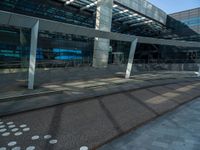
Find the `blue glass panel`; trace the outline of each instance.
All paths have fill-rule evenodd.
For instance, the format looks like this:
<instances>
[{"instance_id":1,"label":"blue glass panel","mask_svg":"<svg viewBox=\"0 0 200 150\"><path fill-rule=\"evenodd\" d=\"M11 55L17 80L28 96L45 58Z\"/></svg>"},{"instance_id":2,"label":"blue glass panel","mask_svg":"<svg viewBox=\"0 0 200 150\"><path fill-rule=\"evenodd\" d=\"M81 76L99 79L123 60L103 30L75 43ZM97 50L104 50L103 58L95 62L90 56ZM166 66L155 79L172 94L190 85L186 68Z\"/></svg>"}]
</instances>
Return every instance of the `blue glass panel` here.
<instances>
[{"instance_id":1,"label":"blue glass panel","mask_svg":"<svg viewBox=\"0 0 200 150\"><path fill-rule=\"evenodd\" d=\"M53 51L55 53L67 52L79 54L82 54L82 50L78 50L64 49L54 48Z\"/></svg>"},{"instance_id":2,"label":"blue glass panel","mask_svg":"<svg viewBox=\"0 0 200 150\"><path fill-rule=\"evenodd\" d=\"M55 59L58 60L69 60L82 59L82 56L56 56Z\"/></svg>"},{"instance_id":3,"label":"blue glass panel","mask_svg":"<svg viewBox=\"0 0 200 150\"><path fill-rule=\"evenodd\" d=\"M196 26L200 25L200 17L192 17L194 18L184 19L180 21L182 22L189 26Z\"/></svg>"}]
</instances>

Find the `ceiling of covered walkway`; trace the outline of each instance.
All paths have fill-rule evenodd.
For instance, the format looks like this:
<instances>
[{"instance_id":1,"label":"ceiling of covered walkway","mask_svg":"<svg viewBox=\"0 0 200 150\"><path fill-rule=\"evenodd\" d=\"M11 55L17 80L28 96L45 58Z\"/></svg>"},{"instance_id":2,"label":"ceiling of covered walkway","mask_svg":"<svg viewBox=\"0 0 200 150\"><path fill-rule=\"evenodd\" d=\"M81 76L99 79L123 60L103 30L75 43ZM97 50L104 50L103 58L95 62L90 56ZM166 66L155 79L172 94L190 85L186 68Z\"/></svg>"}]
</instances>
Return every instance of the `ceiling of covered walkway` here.
<instances>
[{"instance_id":1,"label":"ceiling of covered walkway","mask_svg":"<svg viewBox=\"0 0 200 150\"><path fill-rule=\"evenodd\" d=\"M2 0L0 3L1 10L9 11L43 18L74 24L94 28L95 24L95 17L96 7L98 0L36 0L32 1L26 0ZM154 37L158 36L162 33L167 31L165 26L166 20L166 14L160 10L156 7L144 0L128 0L124 1L120 0L114 0L113 11L112 31L121 33L138 35L147 36L154 36Z\"/></svg>"},{"instance_id":2,"label":"ceiling of covered walkway","mask_svg":"<svg viewBox=\"0 0 200 150\"><path fill-rule=\"evenodd\" d=\"M156 7L145 0L114 0L113 10L113 14L112 31L115 32L125 33L139 35L137 34L152 36L152 34L158 34L164 30L162 29L165 29L166 20L166 16L167 16L164 12ZM95 17L96 8L98 1L99 0L53 0L61 4L65 7L75 7L80 13L85 12L89 12L93 14L93 17Z\"/></svg>"}]
</instances>

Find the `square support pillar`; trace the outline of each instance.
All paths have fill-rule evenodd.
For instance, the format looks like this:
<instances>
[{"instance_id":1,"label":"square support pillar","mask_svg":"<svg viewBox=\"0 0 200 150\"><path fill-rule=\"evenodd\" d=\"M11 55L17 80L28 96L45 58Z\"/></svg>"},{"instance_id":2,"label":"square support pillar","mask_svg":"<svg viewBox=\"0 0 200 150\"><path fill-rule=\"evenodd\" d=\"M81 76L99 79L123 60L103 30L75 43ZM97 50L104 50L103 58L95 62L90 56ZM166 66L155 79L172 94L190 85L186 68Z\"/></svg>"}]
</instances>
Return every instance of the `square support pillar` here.
<instances>
[{"instance_id":1,"label":"square support pillar","mask_svg":"<svg viewBox=\"0 0 200 150\"><path fill-rule=\"evenodd\" d=\"M197 76L200 77L200 64L197 65L199 69L197 73Z\"/></svg>"},{"instance_id":2,"label":"square support pillar","mask_svg":"<svg viewBox=\"0 0 200 150\"><path fill-rule=\"evenodd\" d=\"M98 30L110 32L111 28L112 18L113 0L98 0L96 12L96 24L95 29ZM99 68L103 68L107 67L109 55L110 45L110 40L108 39L98 38L96 37L94 41L94 45L93 62L93 67Z\"/></svg>"},{"instance_id":3,"label":"square support pillar","mask_svg":"<svg viewBox=\"0 0 200 150\"><path fill-rule=\"evenodd\" d=\"M136 48L138 39L136 38L131 44L131 46L129 56L127 67L125 77L127 79L129 79L131 74L133 62Z\"/></svg>"},{"instance_id":4,"label":"square support pillar","mask_svg":"<svg viewBox=\"0 0 200 150\"><path fill-rule=\"evenodd\" d=\"M34 87L35 70L36 60L37 45L38 37L39 24L39 20L38 20L31 29L31 36L30 51L29 69L28 80L28 89L33 89Z\"/></svg>"},{"instance_id":5,"label":"square support pillar","mask_svg":"<svg viewBox=\"0 0 200 150\"><path fill-rule=\"evenodd\" d=\"M198 74L199 72L198 77L200 77L200 64L199 66L199 70Z\"/></svg>"}]
</instances>

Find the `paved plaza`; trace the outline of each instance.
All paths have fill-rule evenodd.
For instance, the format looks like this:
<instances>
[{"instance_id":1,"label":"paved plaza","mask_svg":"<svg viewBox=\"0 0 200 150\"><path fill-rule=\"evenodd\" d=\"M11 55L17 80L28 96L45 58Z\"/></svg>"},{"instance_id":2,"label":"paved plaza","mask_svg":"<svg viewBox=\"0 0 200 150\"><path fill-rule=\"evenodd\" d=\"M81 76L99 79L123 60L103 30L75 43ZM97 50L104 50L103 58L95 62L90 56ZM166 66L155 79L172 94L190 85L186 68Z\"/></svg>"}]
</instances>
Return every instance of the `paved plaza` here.
<instances>
[{"instance_id":1,"label":"paved plaza","mask_svg":"<svg viewBox=\"0 0 200 150\"><path fill-rule=\"evenodd\" d=\"M44 107L51 106L68 102L73 102L95 97L100 96L118 93L127 91L134 90L141 88L145 88L153 86L164 85L175 83L188 82L192 82L199 81L194 72L190 71L165 71L143 72L131 72L133 73L130 79L125 79L124 77L125 67L121 66L112 65L107 68L98 69L90 67L76 68L57 69L43 70L38 69L37 72L35 82L36 80L36 85L34 90L28 90L27 87L27 81L26 83L27 76L26 72L19 72L7 74L0 74L0 78L4 78L6 80L0 80L0 115L10 114L18 112L41 108ZM161 90L155 90L154 95L160 93L155 93ZM41 97L46 97L44 102ZM63 99L62 95L67 95ZM58 99L53 97L62 97ZM48 98L51 94L52 98Z\"/></svg>"},{"instance_id":2,"label":"paved plaza","mask_svg":"<svg viewBox=\"0 0 200 150\"><path fill-rule=\"evenodd\" d=\"M98 149L101 150L199 150L200 148L200 117L199 119L200 113L200 98L197 99L179 108L174 111L167 114L153 121L148 124L143 126L135 131L129 133Z\"/></svg>"},{"instance_id":3,"label":"paved plaza","mask_svg":"<svg viewBox=\"0 0 200 150\"><path fill-rule=\"evenodd\" d=\"M0 117L0 146L1 150L13 149L14 150L25 149L29 150L33 149L40 150L79 150L81 146L86 146L90 149L96 149L108 142L131 131L168 112L173 110L181 105L194 99L200 96L200 82L197 80L184 80L181 82L168 84L158 85L155 84L156 82L151 81L151 86L135 88L135 89L122 92L89 98L79 101L57 105L49 107L14 114ZM65 101L71 96L66 92L50 95L43 95L36 97L29 97L22 100L12 100L8 103L0 103L2 108L4 108L7 112L11 111L15 108L21 108L28 107L32 104L38 105L42 105L46 103L53 103L56 101ZM193 123L195 128L189 130L191 125L189 121L184 121L188 116L192 122L193 118L192 116L198 116L198 106L196 102L194 113L188 115L185 113L192 110L189 109L183 113L185 118L180 119L182 124L192 133L198 130L198 123ZM167 144L160 138L161 141L155 140L152 146L157 147L162 144L167 147ZM163 133L155 128L149 136L145 134L146 138L150 137L155 138L153 131ZM172 134L174 130L169 129L169 136L165 135L165 137L171 137L176 138ZM174 125L169 121L166 121L163 127L172 126ZM180 140L178 144L183 144L183 138L178 137ZM195 143L188 135L188 142ZM130 143L125 143L125 147L134 142L129 140ZM123 86L118 86L118 89L122 90ZM196 133L194 137L199 137ZM144 144L147 146L150 144L146 143ZM181 130L176 132L181 132L184 128ZM190 104L185 106L190 107ZM122 141L121 146L124 145ZM106 146L105 149L109 147Z\"/></svg>"}]
</instances>

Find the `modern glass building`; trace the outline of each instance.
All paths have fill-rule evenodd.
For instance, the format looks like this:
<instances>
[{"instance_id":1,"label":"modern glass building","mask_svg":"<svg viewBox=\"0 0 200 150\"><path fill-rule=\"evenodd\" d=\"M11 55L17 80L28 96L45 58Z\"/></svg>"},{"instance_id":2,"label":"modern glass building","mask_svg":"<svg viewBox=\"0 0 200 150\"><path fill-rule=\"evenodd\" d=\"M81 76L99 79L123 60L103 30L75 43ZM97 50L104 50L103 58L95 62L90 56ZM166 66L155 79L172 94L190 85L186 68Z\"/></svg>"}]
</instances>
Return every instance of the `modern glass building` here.
<instances>
[{"instance_id":1,"label":"modern glass building","mask_svg":"<svg viewBox=\"0 0 200 150\"><path fill-rule=\"evenodd\" d=\"M165 12L145 0L106 0L105 4L98 1L88 0L36 0L32 1L28 0L1 0L0 5L0 10L2 14L6 12L44 19L61 23L65 23L105 31L110 31L123 34L159 38L199 41L200 25L200 8L173 14L168 16ZM121 63L127 62L130 47L130 43L126 42L110 40L97 40L94 38L84 36L69 34L46 30L39 30L37 53L37 65L40 67L44 66L49 68L53 64L57 64L59 66L82 64L90 65L94 63L101 55L101 59L105 59L105 66L108 58L108 63L113 63L116 56L120 54L123 59L121 59ZM30 53L30 38L31 30L28 28L13 26L14 25L0 24L0 68L15 67L27 67ZM191 49L192 54L188 54L189 49L184 49L171 46L161 46L154 44L144 44L140 43L137 47L135 59L141 62L146 62L152 60L166 60L185 59L194 53L196 54L195 58L199 57L199 49ZM96 62L97 66L102 64ZM104 50L99 51L99 47ZM2 15L0 15L0 21Z\"/></svg>"},{"instance_id":2,"label":"modern glass building","mask_svg":"<svg viewBox=\"0 0 200 150\"><path fill-rule=\"evenodd\" d=\"M195 32L199 34L200 34L200 8L196 8L194 9L188 10L180 12L179 12L169 15L173 18L183 23L189 27Z\"/></svg>"},{"instance_id":3,"label":"modern glass building","mask_svg":"<svg viewBox=\"0 0 200 150\"><path fill-rule=\"evenodd\" d=\"M163 37L180 40L195 41L200 41L200 8L196 8L194 9L188 10L180 12L175 13L168 15L167 20L167 25L169 29L173 32L168 35L166 35ZM194 62L199 59L200 59L200 49L198 48L179 48L175 47L171 49L174 49L172 53L170 55L168 48L164 47L165 50L162 49L163 54L165 57L165 59L167 55L169 58L174 56L176 58L172 58L174 59L177 58L187 62Z\"/></svg>"}]
</instances>

